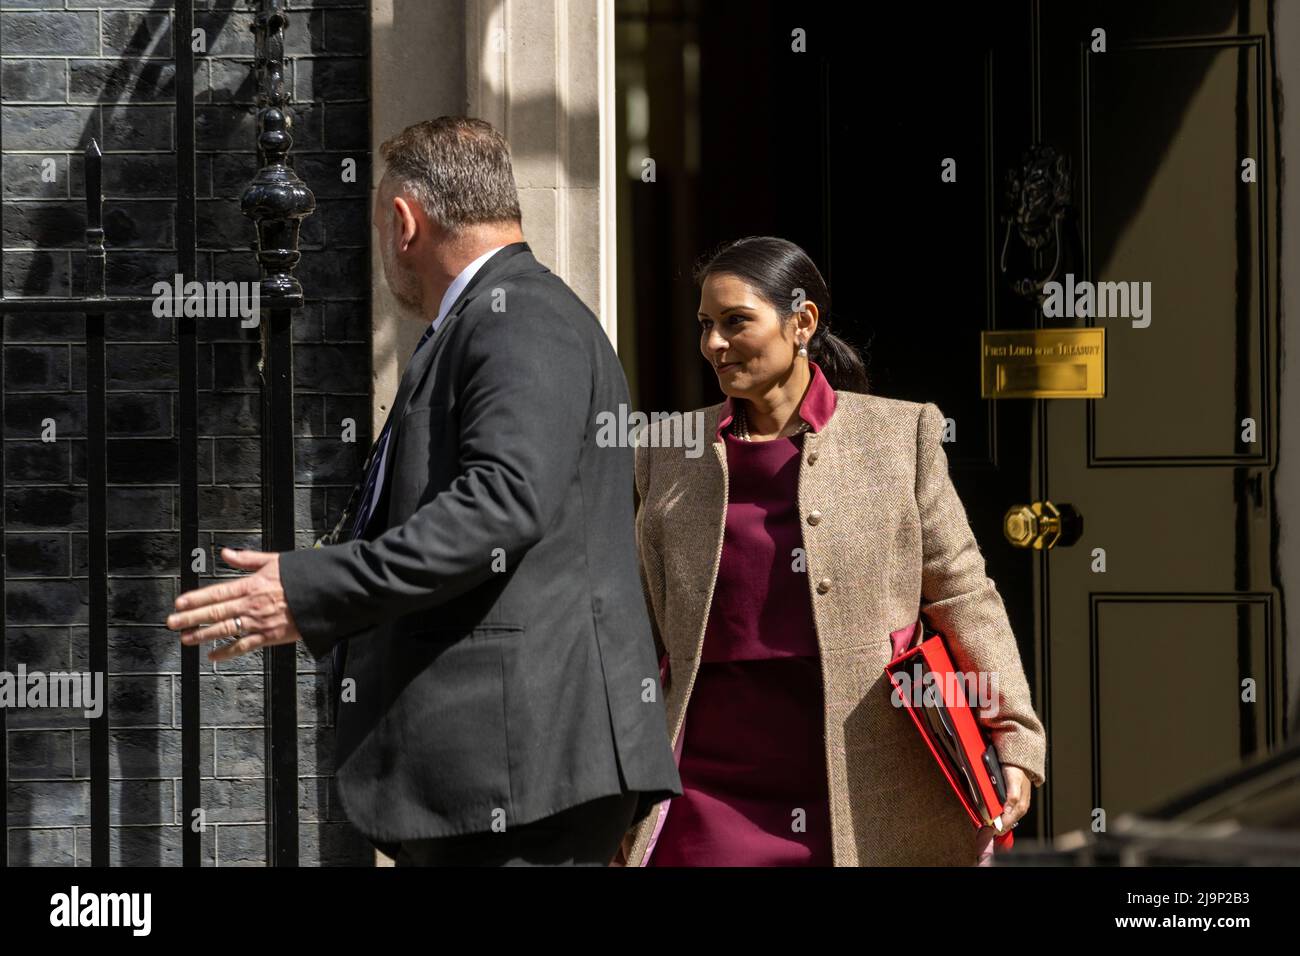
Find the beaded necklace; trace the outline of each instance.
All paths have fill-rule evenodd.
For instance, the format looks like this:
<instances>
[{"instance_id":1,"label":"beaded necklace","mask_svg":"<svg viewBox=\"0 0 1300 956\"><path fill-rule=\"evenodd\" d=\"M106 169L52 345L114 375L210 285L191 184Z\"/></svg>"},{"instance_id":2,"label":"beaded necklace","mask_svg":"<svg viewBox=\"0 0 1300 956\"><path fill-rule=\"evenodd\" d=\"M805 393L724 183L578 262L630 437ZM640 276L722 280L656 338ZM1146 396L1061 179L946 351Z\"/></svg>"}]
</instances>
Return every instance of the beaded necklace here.
<instances>
[{"instance_id":1,"label":"beaded necklace","mask_svg":"<svg viewBox=\"0 0 1300 956\"><path fill-rule=\"evenodd\" d=\"M737 403L736 415L732 427L733 434L742 441L752 441L748 428L746 415L743 404ZM811 427L807 421L801 421L798 427L788 436L779 435L776 437L793 437L806 431Z\"/></svg>"}]
</instances>

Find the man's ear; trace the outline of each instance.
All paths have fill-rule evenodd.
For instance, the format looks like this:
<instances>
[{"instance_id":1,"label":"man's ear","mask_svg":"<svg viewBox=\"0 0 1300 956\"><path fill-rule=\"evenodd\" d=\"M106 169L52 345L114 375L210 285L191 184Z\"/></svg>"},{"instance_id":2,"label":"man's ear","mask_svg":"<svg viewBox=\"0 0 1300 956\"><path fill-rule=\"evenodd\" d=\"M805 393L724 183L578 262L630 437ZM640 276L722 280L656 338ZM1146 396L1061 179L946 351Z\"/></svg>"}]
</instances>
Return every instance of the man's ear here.
<instances>
[{"instance_id":1,"label":"man's ear","mask_svg":"<svg viewBox=\"0 0 1300 956\"><path fill-rule=\"evenodd\" d=\"M415 211L410 202L402 196L396 195L392 199L394 216L397 218L398 248L404 252L414 240L419 226Z\"/></svg>"}]
</instances>

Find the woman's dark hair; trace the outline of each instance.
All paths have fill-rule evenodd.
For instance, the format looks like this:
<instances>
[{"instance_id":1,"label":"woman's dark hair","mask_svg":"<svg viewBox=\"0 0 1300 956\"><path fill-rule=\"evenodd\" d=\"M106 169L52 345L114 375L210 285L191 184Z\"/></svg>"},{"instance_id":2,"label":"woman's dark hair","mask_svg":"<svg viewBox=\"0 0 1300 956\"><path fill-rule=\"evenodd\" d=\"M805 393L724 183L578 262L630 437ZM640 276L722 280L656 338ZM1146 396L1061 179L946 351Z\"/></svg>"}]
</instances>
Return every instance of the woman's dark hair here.
<instances>
[{"instance_id":1,"label":"woman's dark hair","mask_svg":"<svg viewBox=\"0 0 1300 956\"><path fill-rule=\"evenodd\" d=\"M868 393L868 379L864 363L856 348L830 331L831 303L830 292L819 270L804 250L793 242L772 236L750 236L726 243L696 266L693 279L701 288L709 276L715 274L735 275L746 282L766 301L774 307L783 321L794 314L793 306L801 291L803 300L816 304L818 312L817 330L807 345L810 360L817 363L831 387L837 390Z\"/></svg>"}]
</instances>

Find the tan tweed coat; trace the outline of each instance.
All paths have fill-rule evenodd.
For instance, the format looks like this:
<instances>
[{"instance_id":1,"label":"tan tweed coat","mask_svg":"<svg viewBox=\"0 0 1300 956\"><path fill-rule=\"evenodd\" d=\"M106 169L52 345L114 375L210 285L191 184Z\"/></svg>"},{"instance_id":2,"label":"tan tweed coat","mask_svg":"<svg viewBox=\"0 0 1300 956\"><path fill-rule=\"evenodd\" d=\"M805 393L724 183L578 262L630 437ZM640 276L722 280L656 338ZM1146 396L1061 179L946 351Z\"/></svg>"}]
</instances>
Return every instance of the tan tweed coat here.
<instances>
[{"instance_id":1,"label":"tan tweed coat","mask_svg":"<svg viewBox=\"0 0 1300 956\"><path fill-rule=\"evenodd\" d=\"M825 739L834 865L973 865L978 857L976 830L907 715L889 704L891 687L882 670L890 656L890 632L916 621L919 609L946 637L958 670L997 672L998 714L981 720L1003 763L1023 768L1037 786L1045 780L1045 741L1000 594L991 579L950 476L941 440L944 422L938 406L840 391L833 417L817 432L805 433L797 490L809 584L822 665ZM670 662L664 689L669 734L676 747L697 671L723 541L728 485L725 444L714 436L726 403L703 409L705 452L692 459L685 448L655 447L668 442L653 424L636 448L636 482L641 501L636 520L643 581L657 637ZM630 866L640 866L663 803L627 835L622 846Z\"/></svg>"}]
</instances>

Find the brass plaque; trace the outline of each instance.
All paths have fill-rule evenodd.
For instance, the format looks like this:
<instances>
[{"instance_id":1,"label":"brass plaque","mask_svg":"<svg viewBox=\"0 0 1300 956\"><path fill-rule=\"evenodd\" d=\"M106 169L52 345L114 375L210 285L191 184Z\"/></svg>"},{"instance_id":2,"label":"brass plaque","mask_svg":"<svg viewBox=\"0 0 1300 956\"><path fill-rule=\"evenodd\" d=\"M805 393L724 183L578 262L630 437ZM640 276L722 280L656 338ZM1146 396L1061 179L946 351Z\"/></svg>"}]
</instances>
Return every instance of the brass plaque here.
<instances>
[{"instance_id":1,"label":"brass plaque","mask_svg":"<svg viewBox=\"0 0 1300 956\"><path fill-rule=\"evenodd\" d=\"M985 331L981 333L981 398L1100 398L1105 396L1105 328L1071 328Z\"/></svg>"}]
</instances>

